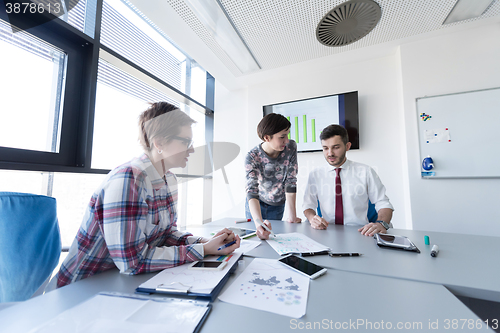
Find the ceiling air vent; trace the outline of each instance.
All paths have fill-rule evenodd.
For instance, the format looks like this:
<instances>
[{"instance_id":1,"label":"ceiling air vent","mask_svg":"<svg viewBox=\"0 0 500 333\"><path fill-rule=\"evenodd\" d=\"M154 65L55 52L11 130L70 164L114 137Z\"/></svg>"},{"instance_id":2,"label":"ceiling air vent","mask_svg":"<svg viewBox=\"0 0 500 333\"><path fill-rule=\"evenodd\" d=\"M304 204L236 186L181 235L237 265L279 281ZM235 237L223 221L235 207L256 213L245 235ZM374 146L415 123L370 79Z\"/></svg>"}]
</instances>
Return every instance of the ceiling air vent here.
<instances>
[{"instance_id":1,"label":"ceiling air vent","mask_svg":"<svg viewBox=\"0 0 500 333\"><path fill-rule=\"evenodd\" d=\"M344 46L352 43L360 39L369 33L377 24L381 17L381 9L377 3L371 0L351 0L337 6L325 15L318 25L316 31L316 36L319 42L327 46Z\"/></svg>"}]
</instances>

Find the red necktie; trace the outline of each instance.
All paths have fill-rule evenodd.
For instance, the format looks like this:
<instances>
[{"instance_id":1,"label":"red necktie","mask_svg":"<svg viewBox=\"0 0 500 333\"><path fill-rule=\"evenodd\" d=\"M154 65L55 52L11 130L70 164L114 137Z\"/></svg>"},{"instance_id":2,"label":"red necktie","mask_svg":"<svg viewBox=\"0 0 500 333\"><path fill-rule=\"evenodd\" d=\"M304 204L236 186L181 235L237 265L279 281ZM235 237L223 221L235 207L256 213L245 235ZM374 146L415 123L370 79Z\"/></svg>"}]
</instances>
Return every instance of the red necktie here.
<instances>
[{"instance_id":1,"label":"red necktie","mask_svg":"<svg viewBox=\"0 0 500 333\"><path fill-rule=\"evenodd\" d=\"M342 189L340 175L341 168L336 168L335 189L335 224L338 224L342 225L344 224L343 217L343 206L342 193Z\"/></svg>"}]
</instances>

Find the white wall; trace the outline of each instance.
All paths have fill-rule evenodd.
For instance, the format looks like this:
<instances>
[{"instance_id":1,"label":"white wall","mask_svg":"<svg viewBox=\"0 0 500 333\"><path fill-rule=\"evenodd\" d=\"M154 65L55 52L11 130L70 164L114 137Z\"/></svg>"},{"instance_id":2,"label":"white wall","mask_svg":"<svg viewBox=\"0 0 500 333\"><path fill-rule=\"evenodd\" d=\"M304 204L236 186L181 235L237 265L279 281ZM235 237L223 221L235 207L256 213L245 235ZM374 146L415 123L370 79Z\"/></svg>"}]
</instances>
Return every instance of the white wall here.
<instances>
[{"instance_id":1,"label":"white wall","mask_svg":"<svg viewBox=\"0 0 500 333\"><path fill-rule=\"evenodd\" d=\"M231 142L237 144L241 149L239 154L234 160L224 167L229 184L226 184L221 170L217 171L213 174L213 209L212 214L214 220L226 217L231 217L243 219L245 217L244 212L245 188L244 165L245 150L247 146L248 138L252 129L247 125L248 111L248 98L246 89L233 91L227 89L216 81L215 95L214 142ZM214 159L216 159L224 153L214 148Z\"/></svg>"},{"instance_id":2,"label":"white wall","mask_svg":"<svg viewBox=\"0 0 500 333\"><path fill-rule=\"evenodd\" d=\"M497 206L500 195L500 179L421 179L418 143L416 98L421 97L475 90L500 86L500 25L498 23L401 46L401 54L405 126L408 147L410 196L414 229L443 231L500 236L500 211ZM480 158L474 151L463 151L464 164L470 159ZM471 116L471 126L475 126L473 116ZM498 151L490 153L497 155ZM479 137L477 143L481 144Z\"/></svg>"},{"instance_id":3,"label":"white wall","mask_svg":"<svg viewBox=\"0 0 500 333\"><path fill-rule=\"evenodd\" d=\"M230 167L233 201L226 196L227 191L221 175L216 175L214 183L214 197L221 197L223 202L214 212L214 218L243 216L245 198L243 164L244 154L259 142L255 129L262 116L262 105L356 90L359 91L360 131L360 151L348 151L348 158L374 166L386 187L388 195L396 210L393 221L395 227L425 230L500 236L500 211L497 207L500 196L500 179L421 179L415 99L419 97L496 87L500 87L500 24L492 24L455 32L402 45L395 54L356 63L336 65L333 56L329 64L322 59L292 67L285 76L250 86L245 90L232 91L221 86L217 87L215 124L216 138L238 143L242 149L237 159ZM305 181L308 173L314 166L326 164L321 153L299 154L298 208L301 206ZM464 163L471 158L477 158L472 151L464 151ZM319 61L325 64L321 70L317 70ZM220 133L221 128L225 129L226 136ZM289 73L301 73L294 76Z\"/></svg>"},{"instance_id":4,"label":"white wall","mask_svg":"<svg viewBox=\"0 0 500 333\"><path fill-rule=\"evenodd\" d=\"M226 134L229 127L232 134L227 136L232 141L241 144L242 151L236 161L229 168L233 182L240 187L231 187L235 202L226 199L227 187L217 174L214 183L214 197L222 198L228 209L224 210L219 207L214 210L214 218L243 216L245 195L243 162L245 153L260 142L255 129L262 116L262 106L274 103L358 90L359 94L360 136L360 150L348 151L348 158L370 165L376 169L387 189L387 193L396 209L393 222L398 228L407 228L411 226L405 214L402 165L401 160L401 142L404 133L399 131L403 126L400 98L401 92L398 58L395 55L340 67L332 62L320 71L312 71L302 75L248 87L246 90L230 91L221 86L217 86L215 126L216 140L221 140L221 128ZM310 170L317 166L327 165L321 153L299 154L299 168L297 206L299 215L304 219L301 207L305 183Z\"/></svg>"}]
</instances>

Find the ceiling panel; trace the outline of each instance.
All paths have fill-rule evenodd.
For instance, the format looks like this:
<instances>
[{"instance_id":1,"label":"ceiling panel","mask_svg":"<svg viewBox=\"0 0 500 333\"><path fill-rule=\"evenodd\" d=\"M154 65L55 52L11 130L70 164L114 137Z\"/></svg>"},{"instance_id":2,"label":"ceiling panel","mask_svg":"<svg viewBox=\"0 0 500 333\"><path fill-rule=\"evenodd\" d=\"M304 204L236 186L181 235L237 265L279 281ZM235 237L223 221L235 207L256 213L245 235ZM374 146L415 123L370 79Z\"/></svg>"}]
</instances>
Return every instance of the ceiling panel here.
<instances>
[{"instance_id":1,"label":"ceiling panel","mask_svg":"<svg viewBox=\"0 0 500 333\"><path fill-rule=\"evenodd\" d=\"M370 46L403 39L425 33L436 31L500 15L500 1L496 0L481 17L445 25L441 25L453 7L457 0L376 0L382 11L381 21L367 36L349 45L341 47L327 47L317 41L315 34L318 23L332 8L346 1L342 0L219 0L249 47L264 71ZM221 61L236 78L243 75L192 12L183 0L166 0L178 14Z\"/></svg>"}]
</instances>

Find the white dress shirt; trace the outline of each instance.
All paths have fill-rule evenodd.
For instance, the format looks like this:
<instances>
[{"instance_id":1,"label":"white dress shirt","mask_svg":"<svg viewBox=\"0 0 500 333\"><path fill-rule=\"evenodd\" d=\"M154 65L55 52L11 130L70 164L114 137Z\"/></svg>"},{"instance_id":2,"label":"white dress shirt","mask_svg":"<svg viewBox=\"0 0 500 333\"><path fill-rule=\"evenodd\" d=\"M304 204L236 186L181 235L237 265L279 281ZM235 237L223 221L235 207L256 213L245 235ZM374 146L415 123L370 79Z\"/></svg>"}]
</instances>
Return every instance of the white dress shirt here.
<instances>
[{"instance_id":1,"label":"white dress shirt","mask_svg":"<svg viewBox=\"0 0 500 333\"><path fill-rule=\"evenodd\" d=\"M377 212L383 208L387 208L394 209L385 193L385 188L375 171L369 166L364 164L346 160L344 164L340 167L342 170L340 174L342 189L344 224L348 224L365 225L368 221L367 215L368 207L368 199L374 204ZM314 169L309 175L304 197L303 206L303 210L310 209L316 211L319 199L322 217L330 223L335 223L335 189L336 167L328 166Z\"/></svg>"}]
</instances>

